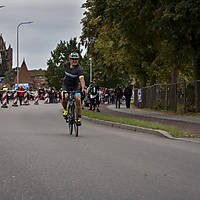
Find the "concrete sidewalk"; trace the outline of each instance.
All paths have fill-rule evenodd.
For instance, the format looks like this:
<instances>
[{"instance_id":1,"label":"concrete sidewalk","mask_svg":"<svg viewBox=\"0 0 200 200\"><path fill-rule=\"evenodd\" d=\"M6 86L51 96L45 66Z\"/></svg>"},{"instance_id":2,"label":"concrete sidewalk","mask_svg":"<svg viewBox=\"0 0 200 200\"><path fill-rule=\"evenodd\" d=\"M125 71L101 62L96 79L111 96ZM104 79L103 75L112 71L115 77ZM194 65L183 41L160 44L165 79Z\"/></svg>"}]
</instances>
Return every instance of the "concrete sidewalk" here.
<instances>
[{"instance_id":1,"label":"concrete sidewalk","mask_svg":"<svg viewBox=\"0 0 200 200\"><path fill-rule=\"evenodd\" d=\"M111 104L113 105L101 105L100 108L101 112L99 113L107 114L119 117L133 118L135 119L149 121L157 122L165 124L170 125L176 126L186 131L190 131L191 133L195 134L199 137L197 138L175 138L165 131L146 128L129 125L111 122L106 121L102 120L93 119L85 117L84 118L94 122L100 124L111 126L113 127L125 129L137 132L141 132L161 136L169 139L176 140L191 142L200 143L200 118L197 117L179 116L169 114L154 112L149 111L145 111L141 109L131 109L133 108L128 109L122 104L120 109L116 109L115 105Z\"/></svg>"},{"instance_id":2,"label":"concrete sidewalk","mask_svg":"<svg viewBox=\"0 0 200 200\"><path fill-rule=\"evenodd\" d=\"M171 135L164 131L155 130L138 127L134 126L135 127L126 126L128 125L123 125L118 123L114 124L115 123L108 122L108 125L115 127L123 128L138 131L160 135L161 135L170 139L189 141L194 141L199 143L200 141L200 118L181 115L162 113L150 111L146 111L142 109L132 109L134 108L127 109L123 103L120 108L121 109L116 109L115 105L113 104L109 104L111 105L100 105L100 113L112 115L117 117L128 118L146 121L155 122L156 122L167 125L171 125L179 128L187 132L187 131L191 133L196 135L198 138L173 138ZM107 124L107 122L96 122L99 123Z\"/></svg>"},{"instance_id":3,"label":"concrete sidewalk","mask_svg":"<svg viewBox=\"0 0 200 200\"><path fill-rule=\"evenodd\" d=\"M121 105L120 109L116 109L115 105L111 104L113 105L108 105L107 108L113 111L121 112L130 114L135 115L148 117L162 119L168 120L172 120L184 122L187 122L200 124L200 117L194 117L186 116L171 114L155 112L151 111L147 111L140 109L131 109L133 108L128 109L124 106L126 105Z\"/></svg>"}]
</instances>

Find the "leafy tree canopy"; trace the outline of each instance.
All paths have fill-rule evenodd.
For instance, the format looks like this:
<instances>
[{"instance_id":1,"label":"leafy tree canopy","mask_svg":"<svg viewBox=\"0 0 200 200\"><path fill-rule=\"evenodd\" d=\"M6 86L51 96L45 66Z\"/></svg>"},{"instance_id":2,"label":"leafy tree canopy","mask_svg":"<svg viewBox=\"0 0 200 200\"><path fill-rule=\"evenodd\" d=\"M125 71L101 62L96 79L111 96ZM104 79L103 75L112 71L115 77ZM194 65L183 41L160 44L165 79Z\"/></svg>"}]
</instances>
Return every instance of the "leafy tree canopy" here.
<instances>
[{"instance_id":1,"label":"leafy tree canopy","mask_svg":"<svg viewBox=\"0 0 200 200\"><path fill-rule=\"evenodd\" d=\"M56 49L51 52L51 56L50 59L48 59L47 63L48 67L46 73L47 80L50 87L55 87L58 91L62 86L62 84L64 76L65 69L64 68L64 63L69 60L69 56L71 52L75 52L79 53L80 57L80 63L82 60L81 53L82 51L80 47L80 43L77 42L77 38L73 38L68 42L64 41L60 41L60 43L58 43Z\"/></svg>"},{"instance_id":2,"label":"leafy tree canopy","mask_svg":"<svg viewBox=\"0 0 200 200\"><path fill-rule=\"evenodd\" d=\"M134 0L88 0L82 6L85 10L84 17L82 21L83 28L81 38L82 44L85 44L88 53L93 59L95 73L99 75L103 83L111 84L119 81L122 76L126 82L133 77L137 78L137 82L140 86L144 86L156 83L167 83L184 79L190 81L192 72L195 79L200 79L200 0Z\"/></svg>"}]
</instances>

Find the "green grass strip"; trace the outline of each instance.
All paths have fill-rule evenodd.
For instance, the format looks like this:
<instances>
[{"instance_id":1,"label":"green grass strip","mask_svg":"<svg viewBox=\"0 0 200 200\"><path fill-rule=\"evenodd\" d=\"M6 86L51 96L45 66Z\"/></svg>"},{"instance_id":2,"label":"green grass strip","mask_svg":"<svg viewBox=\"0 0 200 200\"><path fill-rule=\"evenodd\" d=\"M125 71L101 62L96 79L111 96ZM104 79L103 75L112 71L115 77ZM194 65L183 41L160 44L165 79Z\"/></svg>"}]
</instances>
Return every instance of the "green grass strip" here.
<instances>
[{"instance_id":1,"label":"green grass strip","mask_svg":"<svg viewBox=\"0 0 200 200\"><path fill-rule=\"evenodd\" d=\"M186 132L181 129L174 126L166 125L156 122L151 122L140 120L133 119L127 118L123 118L110 115L106 114L98 113L86 110L83 110L82 113L83 115L88 117L91 118L113 122L117 122L118 123L131 125L141 127L155 129L162 130L166 131L174 137L197 137L197 136L189 132Z\"/></svg>"}]
</instances>

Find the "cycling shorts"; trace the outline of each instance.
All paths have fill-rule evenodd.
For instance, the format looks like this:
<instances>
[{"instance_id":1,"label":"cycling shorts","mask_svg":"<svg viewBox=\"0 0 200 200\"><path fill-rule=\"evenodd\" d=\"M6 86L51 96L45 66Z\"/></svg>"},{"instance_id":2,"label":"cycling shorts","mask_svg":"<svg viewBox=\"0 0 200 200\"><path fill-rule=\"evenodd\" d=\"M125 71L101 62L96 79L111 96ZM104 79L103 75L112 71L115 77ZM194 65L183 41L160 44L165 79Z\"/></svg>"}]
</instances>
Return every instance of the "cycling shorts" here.
<instances>
[{"instance_id":1,"label":"cycling shorts","mask_svg":"<svg viewBox=\"0 0 200 200\"><path fill-rule=\"evenodd\" d=\"M62 94L63 97L63 92L67 92L66 93L69 91L73 91L78 93L75 93L75 97L79 97L77 96L81 97L81 94L79 89L76 89L72 90L63 90L61 94Z\"/></svg>"}]
</instances>

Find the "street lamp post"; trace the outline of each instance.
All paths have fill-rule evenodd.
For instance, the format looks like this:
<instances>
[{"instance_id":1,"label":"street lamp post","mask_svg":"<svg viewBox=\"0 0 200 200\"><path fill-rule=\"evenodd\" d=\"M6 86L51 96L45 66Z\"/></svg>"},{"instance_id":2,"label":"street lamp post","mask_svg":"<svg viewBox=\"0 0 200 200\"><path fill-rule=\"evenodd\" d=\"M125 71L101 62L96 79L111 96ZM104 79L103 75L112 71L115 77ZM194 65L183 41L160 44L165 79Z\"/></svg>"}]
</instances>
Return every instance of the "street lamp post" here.
<instances>
[{"instance_id":1,"label":"street lamp post","mask_svg":"<svg viewBox=\"0 0 200 200\"><path fill-rule=\"evenodd\" d=\"M29 24L34 23L32 21L30 22L23 22L19 24L18 23L17 30L17 86L19 83L19 28L20 26L25 24Z\"/></svg>"},{"instance_id":2,"label":"street lamp post","mask_svg":"<svg viewBox=\"0 0 200 200\"><path fill-rule=\"evenodd\" d=\"M0 64L1 66L3 62L2 59L2 53L1 55L2 52L0 50ZM6 7L1 5L0 4L0 8ZM1 78L0 80L1 82Z\"/></svg>"},{"instance_id":3,"label":"street lamp post","mask_svg":"<svg viewBox=\"0 0 200 200\"><path fill-rule=\"evenodd\" d=\"M92 81L92 58L89 58L90 62L90 84Z\"/></svg>"}]
</instances>

